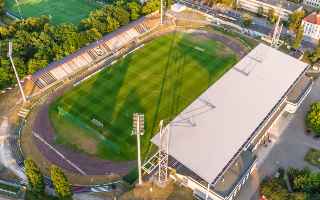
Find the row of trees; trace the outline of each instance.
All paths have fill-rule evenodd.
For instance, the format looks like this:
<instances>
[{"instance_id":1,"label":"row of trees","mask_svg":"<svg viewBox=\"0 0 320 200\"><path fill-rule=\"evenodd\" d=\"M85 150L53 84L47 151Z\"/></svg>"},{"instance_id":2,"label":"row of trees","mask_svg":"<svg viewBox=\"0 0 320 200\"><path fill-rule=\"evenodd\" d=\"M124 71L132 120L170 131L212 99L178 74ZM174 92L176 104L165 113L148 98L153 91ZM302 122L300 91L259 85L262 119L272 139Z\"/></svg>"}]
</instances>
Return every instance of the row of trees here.
<instances>
[{"instance_id":1,"label":"row of trees","mask_svg":"<svg viewBox=\"0 0 320 200\"><path fill-rule=\"evenodd\" d=\"M141 15L145 15L153 12L159 9L159 0L149 0L143 5L136 1L131 1L119 1L115 4L103 6L102 8L91 12L88 18L82 20L79 26L69 24L53 25L47 16L37 17L33 17L17 21L5 26L0 26L0 90L7 86L13 84L15 80L10 63L6 55L7 51L8 40L13 40L14 51L13 52L15 64L21 78L28 74L32 74L36 71L46 66L51 62L59 60L91 42L98 40L105 34L113 31L122 26L127 24L132 20L138 19ZM170 0L166 0L166 4L169 5Z\"/></svg>"},{"instance_id":2,"label":"row of trees","mask_svg":"<svg viewBox=\"0 0 320 200\"><path fill-rule=\"evenodd\" d=\"M320 194L319 190L320 184L320 173L316 172L312 172L308 169L303 169L303 170L291 168L287 170L287 176L284 175L284 170L282 174L281 172L279 178L275 178L267 179L262 182L260 190L261 194L265 196L267 199L278 200L284 200L282 199L291 200L316 200L320 199ZM285 180L287 178L290 184L293 192L289 193Z\"/></svg>"},{"instance_id":3,"label":"row of trees","mask_svg":"<svg viewBox=\"0 0 320 200\"><path fill-rule=\"evenodd\" d=\"M25 161L25 170L28 181L28 187L27 198L34 200L52 199L56 199L56 198L48 196L45 192L45 188L44 177L40 170L33 160L29 159L28 159L26 160ZM72 192L71 187L68 181L68 180L61 169L54 165L53 165L50 170L51 178L57 197L62 200L67 200L72 199Z\"/></svg>"}]
</instances>

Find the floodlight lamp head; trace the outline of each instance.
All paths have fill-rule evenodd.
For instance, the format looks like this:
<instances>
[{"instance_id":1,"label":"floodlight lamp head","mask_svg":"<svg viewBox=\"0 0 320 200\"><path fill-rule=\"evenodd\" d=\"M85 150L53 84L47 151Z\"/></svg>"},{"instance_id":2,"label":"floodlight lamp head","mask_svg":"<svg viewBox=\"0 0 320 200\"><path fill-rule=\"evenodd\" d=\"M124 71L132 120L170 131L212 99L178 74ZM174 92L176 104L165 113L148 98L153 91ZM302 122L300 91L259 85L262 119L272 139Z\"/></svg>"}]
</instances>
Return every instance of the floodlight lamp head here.
<instances>
[{"instance_id":1,"label":"floodlight lamp head","mask_svg":"<svg viewBox=\"0 0 320 200\"><path fill-rule=\"evenodd\" d=\"M133 116L133 127L132 134L138 134L143 135L144 133L144 114L138 113L134 113Z\"/></svg>"}]
</instances>

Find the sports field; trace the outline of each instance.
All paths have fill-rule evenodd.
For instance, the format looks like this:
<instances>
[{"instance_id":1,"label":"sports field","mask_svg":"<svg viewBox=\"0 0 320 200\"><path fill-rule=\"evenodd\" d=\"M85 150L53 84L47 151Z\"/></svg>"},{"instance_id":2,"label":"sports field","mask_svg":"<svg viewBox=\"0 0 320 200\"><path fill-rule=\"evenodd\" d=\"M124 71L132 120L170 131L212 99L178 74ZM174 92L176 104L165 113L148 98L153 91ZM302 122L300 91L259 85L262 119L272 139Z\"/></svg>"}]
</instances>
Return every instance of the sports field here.
<instances>
[{"instance_id":1,"label":"sports field","mask_svg":"<svg viewBox=\"0 0 320 200\"><path fill-rule=\"evenodd\" d=\"M104 70L66 93L51 104L49 114L56 132L56 143L62 144L76 150L110 160L133 160L136 156L136 137L131 135L132 113L140 112L145 114L146 131L142 138L142 151L145 156L150 146L150 139L158 130L159 121L163 119L167 122L173 118L236 63L238 59L235 53L223 44L201 35L194 35L183 33L172 33L153 40L141 48L122 59L112 66ZM92 118L102 123L102 127L96 122L92 122Z\"/></svg>"},{"instance_id":2,"label":"sports field","mask_svg":"<svg viewBox=\"0 0 320 200\"><path fill-rule=\"evenodd\" d=\"M87 17L91 11L101 6L94 0L5 0L6 6L8 10L16 16L25 18L28 17L32 17L45 15L49 17L54 24L66 23L68 22L77 25L82 19ZM20 12L19 10L19 6L20 4Z\"/></svg>"}]
</instances>

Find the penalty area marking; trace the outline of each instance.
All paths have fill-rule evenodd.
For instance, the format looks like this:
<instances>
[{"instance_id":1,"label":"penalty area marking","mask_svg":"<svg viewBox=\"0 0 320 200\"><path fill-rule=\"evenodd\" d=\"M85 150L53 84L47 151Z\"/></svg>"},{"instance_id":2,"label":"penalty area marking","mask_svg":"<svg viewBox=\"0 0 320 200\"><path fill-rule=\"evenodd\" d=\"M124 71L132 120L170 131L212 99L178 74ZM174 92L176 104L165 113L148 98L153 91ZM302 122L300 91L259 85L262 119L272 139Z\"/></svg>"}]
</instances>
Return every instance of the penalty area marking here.
<instances>
[{"instance_id":1,"label":"penalty area marking","mask_svg":"<svg viewBox=\"0 0 320 200\"><path fill-rule=\"evenodd\" d=\"M51 145L45 141L42 137L35 132L34 131L32 132L35 137L47 146L62 158L69 164L73 167L83 175L87 175L86 173L71 161L68 159L61 153L57 150Z\"/></svg>"}]
</instances>

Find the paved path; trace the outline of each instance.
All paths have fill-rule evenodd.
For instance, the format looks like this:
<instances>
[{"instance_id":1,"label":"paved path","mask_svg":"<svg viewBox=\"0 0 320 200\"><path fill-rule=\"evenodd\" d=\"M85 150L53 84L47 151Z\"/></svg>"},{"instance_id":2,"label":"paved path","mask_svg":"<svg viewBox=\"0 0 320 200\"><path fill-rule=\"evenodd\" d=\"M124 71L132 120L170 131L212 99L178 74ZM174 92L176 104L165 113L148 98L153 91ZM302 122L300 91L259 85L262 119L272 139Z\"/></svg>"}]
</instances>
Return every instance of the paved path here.
<instances>
[{"instance_id":1,"label":"paved path","mask_svg":"<svg viewBox=\"0 0 320 200\"><path fill-rule=\"evenodd\" d=\"M71 161L68 159L61 153L57 150L51 145L46 142L41 136L34 132L33 131L33 136L39 140L40 142L44 143L47 147L53 151L64 160L73 167L79 172L83 175L86 175L86 173L79 167Z\"/></svg>"},{"instance_id":2,"label":"paved path","mask_svg":"<svg viewBox=\"0 0 320 200\"><path fill-rule=\"evenodd\" d=\"M241 191L238 200L247 200L251 198L251 200L257 200L258 198L257 191L259 186L259 182L266 176L273 175L279 167L286 168L290 167L301 168L308 167L312 170L320 171L320 170L304 161L304 157L307 151L311 148L315 148L320 149L320 140L315 139L311 136L305 135L305 128L304 119L311 103L320 100L320 78L315 82L312 90L299 109L296 114L284 114L274 126L271 132L277 139L267 147L261 147L258 154L259 160L258 169Z\"/></svg>"}]
</instances>

